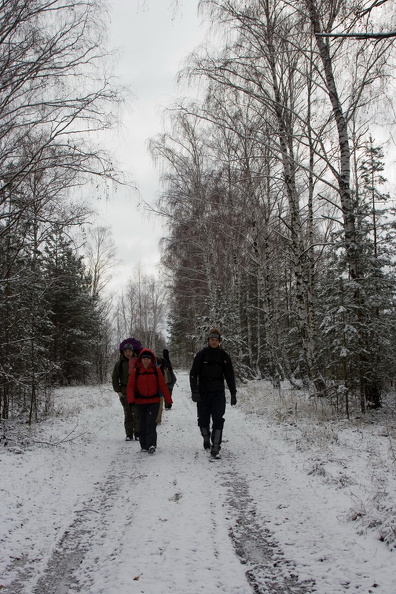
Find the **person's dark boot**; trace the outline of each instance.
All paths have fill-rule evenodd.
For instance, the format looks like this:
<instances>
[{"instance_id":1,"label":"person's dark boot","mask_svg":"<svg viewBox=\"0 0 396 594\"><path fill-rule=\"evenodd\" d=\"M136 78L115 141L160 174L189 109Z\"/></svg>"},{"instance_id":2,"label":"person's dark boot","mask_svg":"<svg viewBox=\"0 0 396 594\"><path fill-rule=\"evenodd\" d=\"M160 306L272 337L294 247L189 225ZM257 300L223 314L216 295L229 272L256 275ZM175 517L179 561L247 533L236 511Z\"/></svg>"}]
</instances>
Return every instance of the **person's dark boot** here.
<instances>
[{"instance_id":1,"label":"person's dark boot","mask_svg":"<svg viewBox=\"0 0 396 594\"><path fill-rule=\"evenodd\" d=\"M203 439L203 446L205 450L211 449L210 448L211 446L209 429L205 427L201 427L201 432Z\"/></svg>"},{"instance_id":2,"label":"person's dark boot","mask_svg":"<svg viewBox=\"0 0 396 594\"><path fill-rule=\"evenodd\" d=\"M215 429L217 430L213 431L212 436L213 444L211 450L211 457L219 459L220 455L222 432L220 429Z\"/></svg>"}]
</instances>

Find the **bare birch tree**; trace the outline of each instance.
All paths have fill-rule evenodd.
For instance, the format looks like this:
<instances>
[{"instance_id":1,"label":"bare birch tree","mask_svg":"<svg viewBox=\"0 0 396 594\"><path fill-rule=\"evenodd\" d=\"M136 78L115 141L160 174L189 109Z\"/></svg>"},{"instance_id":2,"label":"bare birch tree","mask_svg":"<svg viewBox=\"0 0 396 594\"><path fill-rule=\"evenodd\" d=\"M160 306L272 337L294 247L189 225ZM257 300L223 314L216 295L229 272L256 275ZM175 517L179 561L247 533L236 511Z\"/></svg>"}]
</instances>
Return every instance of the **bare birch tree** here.
<instances>
[{"instance_id":1,"label":"bare birch tree","mask_svg":"<svg viewBox=\"0 0 396 594\"><path fill-rule=\"evenodd\" d=\"M160 281L149 275L143 273L140 264L136 269L125 290L119 299L116 307L117 333L119 340L132 336L139 340L144 347L153 349L155 351L164 346L165 321L167 301L167 297L165 289Z\"/></svg>"},{"instance_id":2,"label":"bare birch tree","mask_svg":"<svg viewBox=\"0 0 396 594\"><path fill-rule=\"evenodd\" d=\"M96 175L103 179L116 178L116 172L109 156L97 147L98 133L114 123L115 106L121 99L120 90L112 82L104 39L103 3L99 0L6 0L0 4L0 237L2 251L0 262L0 281L5 289L0 300L1 313L6 315L7 323L0 340L0 414L7 415L13 397L18 406L30 389L32 396L31 403L36 402L37 377L46 382L51 375L51 358L48 340L51 325L46 310L46 298L52 287L43 287L44 252L55 236L66 235L72 226L84 222L88 213L82 204L69 209L70 190L86 181L86 175ZM20 343L33 345L24 359L32 363L30 376L14 368L15 350ZM71 273L84 297L81 301L88 310L92 302L87 295L83 270L77 258ZM91 312L86 311L86 336L89 336L88 321L97 322L93 306ZM66 248L64 265L72 263ZM73 378L73 370L67 376Z\"/></svg>"},{"instance_id":3,"label":"bare birch tree","mask_svg":"<svg viewBox=\"0 0 396 594\"><path fill-rule=\"evenodd\" d=\"M103 48L103 29L100 22L101 0L31 0L8 0L0 6L0 76L2 83L0 93L0 204L5 196L5 190L11 186L14 190L32 173L55 167L68 169L76 174L87 172L111 176L114 168L106 155L88 142L86 132L92 133L110 126L114 118L105 106L119 101L119 94L106 72L106 54Z\"/></svg>"},{"instance_id":4,"label":"bare birch tree","mask_svg":"<svg viewBox=\"0 0 396 594\"><path fill-rule=\"evenodd\" d=\"M353 298L359 349L358 355L358 368L361 409L365 410L367 398L379 404L380 400L380 387L376 379L376 374L370 371L370 359L367 355L369 347L365 338L364 326L368 320L363 287L366 274L364 261L362 259L357 227L356 201L353 196L353 188L351 176L351 146L349 124L365 101L365 96L377 79L384 79L386 59L389 52L391 42L385 42L375 48L366 46L355 48L353 53L360 57L351 89L345 90L345 77L337 76L338 55L344 41L331 42L321 34L332 32L333 28L340 24L345 30L358 27L367 28L369 16L378 3L328 2L320 5L314 0L304 0L323 68L323 81L331 105L332 117L335 121L338 137L338 167L333 165L331 169L337 183L342 213L346 256L350 277L355 285Z\"/></svg>"}]
</instances>

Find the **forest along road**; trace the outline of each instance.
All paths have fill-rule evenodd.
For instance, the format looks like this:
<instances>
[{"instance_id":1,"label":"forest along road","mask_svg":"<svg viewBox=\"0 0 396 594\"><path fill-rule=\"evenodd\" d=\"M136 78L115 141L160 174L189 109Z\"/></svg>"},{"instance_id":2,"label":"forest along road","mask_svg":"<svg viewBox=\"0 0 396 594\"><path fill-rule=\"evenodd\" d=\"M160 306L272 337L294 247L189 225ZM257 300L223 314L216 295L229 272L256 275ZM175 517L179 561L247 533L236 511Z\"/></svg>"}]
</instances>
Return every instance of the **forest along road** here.
<instances>
[{"instance_id":1,"label":"forest along road","mask_svg":"<svg viewBox=\"0 0 396 594\"><path fill-rule=\"evenodd\" d=\"M158 428L158 450L153 456L140 451L138 442L124 442L122 410L115 394L108 389L90 388L93 401L105 397L109 402L93 415L89 401L86 409L79 410L79 418L91 423L91 436L70 462L70 473L83 473L87 484L72 500L67 521L52 546L40 551L40 542L37 538L36 564L27 563L22 556L13 568L13 580L4 587L5 594L68 594L76 592L87 594L212 594L216 593L233 594L269 593L276 594L340 593L345 591L370 592L371 576L364 573L363 543L351 528L337 521L337 506L327 506L326 486L300 471L284 445L271 434L271 428L262 416L243 409L242 401L235 407L227 406L221 460L212 460L202 447L202 440L196 422L196 409L191 400L187 374L179 374L174 394L174 406L163 414L163 422ZM64 488L59 481L59 491L53 485L53 496L58 497L60 514L73 495L62 498ZM79 470L84 460L96 460L91 472ZM67 450L62 452L63 467L68 464ZM36 521L40 521L40 500L37 514ZM24 530L29 533L28 519Z\"/></svg>"}]
</instances>

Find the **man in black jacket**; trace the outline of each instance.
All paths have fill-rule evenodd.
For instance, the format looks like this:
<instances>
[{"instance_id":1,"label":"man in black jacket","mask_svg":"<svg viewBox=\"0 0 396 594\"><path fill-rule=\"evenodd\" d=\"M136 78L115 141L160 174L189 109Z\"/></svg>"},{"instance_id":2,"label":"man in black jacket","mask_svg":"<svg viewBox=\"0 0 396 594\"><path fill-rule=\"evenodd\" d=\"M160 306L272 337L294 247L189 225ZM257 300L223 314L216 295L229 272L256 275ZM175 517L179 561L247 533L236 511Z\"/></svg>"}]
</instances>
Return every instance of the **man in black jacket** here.
<instances>
[{"instance_id":1,"label":"man in black jacket","mask_svg":"<svg viewBox=\"0 0 396 594\"><path fill-rule=\"evenodd\" d=\"M220 332L214 327L208 334L208 346L196 354L190 373L190 384L192 395L192 400L197 403L198 424L203 438L204 449L211 449L211 455L215 458L220 458L220 453L226 405L224 378L231 393L231 405L236 405L237 401L236 396L235 376L230 356L220 347L221 337ZM212 417L212 431L210 434L210 421Z\"/></svg>"}]
</instances>

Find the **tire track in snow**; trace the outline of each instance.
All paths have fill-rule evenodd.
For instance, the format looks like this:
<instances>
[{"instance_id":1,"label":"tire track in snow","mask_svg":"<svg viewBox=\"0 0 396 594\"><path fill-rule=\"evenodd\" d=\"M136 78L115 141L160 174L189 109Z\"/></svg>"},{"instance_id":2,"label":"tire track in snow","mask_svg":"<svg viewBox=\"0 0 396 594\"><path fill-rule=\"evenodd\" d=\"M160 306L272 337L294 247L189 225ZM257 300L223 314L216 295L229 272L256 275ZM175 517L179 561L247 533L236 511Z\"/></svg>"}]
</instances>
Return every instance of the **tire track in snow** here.
<instances>
[{"instance_id":1,"label":"tire track in snow","mask_svg":"<svg viewBox=\"0 0 396 594\"><path fill-rule=\"evenodd\" d=\"M129 566L127 571L124 559L120 559L117 580L110 583L108 570L103 568L101 576L96 576L102 587L97 592L111 594L132 592L131 576L137 576L139 586L136 591L145 594L196 594L211 592L230 594L251 594L251 589L244 574L244 568L239 562L228 534L227 509L225 503L227 490L222 484L222 478L201 447L201 439L194 422L194 410L189 398L177 395L175 408L166 413L164 425L159 428L158 449L154 457L142 456L143 464L149 468L148 479L136 485L134 496L138 506L130 534L125 534L129 543L133 534L138 539L139 545L128 560Z\"/></svg>"},{"instance_id":2,"label":"tire track in snow","mask_svg":"<svg viewBox=\"0 0 396 594\"><path fill-rule=\"evenodd\" d=\"M123 487L126 474L125 468L130 464L130 446L135 444L129 444L120 448L115 459L110 472L102 483L96 483L94 494L83 504L81 509L75 511L76 517L62 536L56 549L49 560L44 574L40 577L32 594L67 594L72 589L77 592L82 592L74 574L80 566L89 550L92 539L105 538L109 519L109 511L119 504L119 499L124 499ZM131 477L137 480L144 477L136 472Z\"/></svg>"},{"instance_id":3,"label":"tire track in snow","mask_svg":"<svg viewBox=\"0 0 396 594\"><path fill-rule=\"evenodd\" d=\"M133 451L139 444L129 443L114 447L114 457L102 480L96 482L93 492L74 513L74 519L58 541L57 547L48 561L45 571L34 585L33 594L66 594L70 592L119 593L132 592L130 580L137 576L138 591L147 594L171 592L178 594L196 594L204 592L274 594L306 594L311 591L309 583L300 584L293 564L286 559L258 512L259 505L249 493L249 481L238 463L238 440L225 442L223 460L210 462L202 447L198 428L194 422L195 410L183 377L182 393L176 395L174 408L166 414L164 426L159 428L159 450L153 458ZM132 543L137 534L142 550L133 551L133 560L126 558L123 542ZM240 420L226 413L225 439L235 431ZM26 591L18 588L24 579L14 580L14 589L7 589L8 594L19 594ZM125 501L126 493L134 491L134 501ZM154 509L150 503L154 495L158 497L158 506ZM140 539L147 533L148 537L144 542ZM114 575L114 564L120 575ZM190 530L184 533L187 522Z\"/></svg>"},{"instance_id":4,"label":"tire track in snow","mask_svg":"<svg viewBox=\"0 0 396 594\"><path fill-rule=\"evenodd\" d=\"M229 529L229 536L233 543L236 554L242 564L248 567L245 574L249 584L255 594L308 594L314 591L314 582L306 580L300 582L297 570L294 563L286 558L280 545L269 530L258 521L257 504L250 495L248 482L239 469L237 457L231 452L232 442L228 448L227 441L227 435L235 431L231 415L227 418L226 413L224 452L221 460L212 462L209 469L220 478L219 482L226 487L228 494L225 503L228 507L233 521ZM188 395L182 404L187 408L192 408ZM216 514L213 514L212 520L215 531ZM198 444L201 438L196 436ZM196 459L198 462L199 456L197 451Z\"/></svg>"},{"instance_id":5,"label":"tire track in snow","mask_svg":"<svg viewBox=\"0 0 396 594\"><path fill-rule=\"evenodd\" d=\"M248 485L245 479L234 471L226 471L229 493L228 504L232 509L235 517L234 524L230 529L230 535L235 545L236 552L243 563L249 566L246 576L255 594L306 594L315 591L313 581L300 582L294 563L287 560L282 550L270 530L259 525L257 518L256 503L250 498Z\"/></svg>"}]
</instances>

